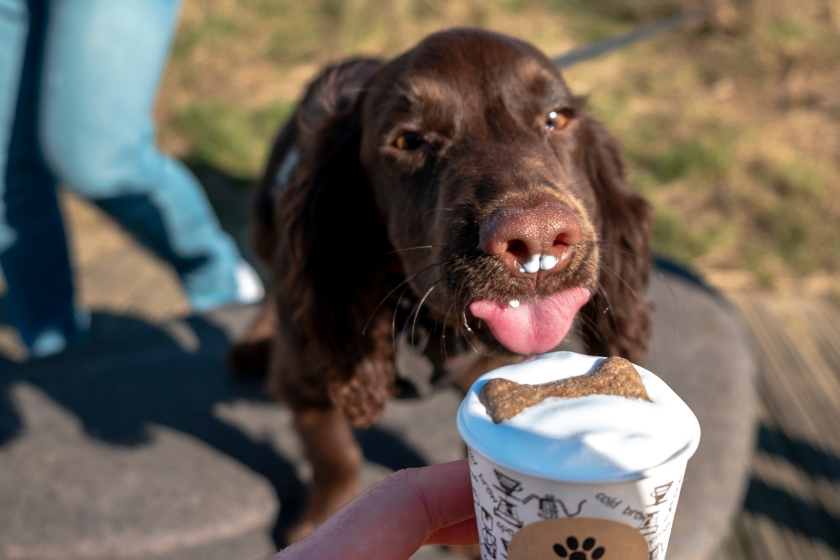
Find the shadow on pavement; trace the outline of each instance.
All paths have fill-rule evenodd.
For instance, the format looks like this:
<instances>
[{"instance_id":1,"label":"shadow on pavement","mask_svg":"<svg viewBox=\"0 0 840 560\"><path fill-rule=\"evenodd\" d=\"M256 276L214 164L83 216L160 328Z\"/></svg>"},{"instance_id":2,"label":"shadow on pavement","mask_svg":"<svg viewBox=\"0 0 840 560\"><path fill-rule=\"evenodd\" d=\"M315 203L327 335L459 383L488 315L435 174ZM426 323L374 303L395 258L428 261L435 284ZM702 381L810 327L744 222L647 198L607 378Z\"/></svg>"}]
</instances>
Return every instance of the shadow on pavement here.
<instances>
[{"instance_id":1,"label":"shadow on pavement","mask_svg":"<svg viewBox=\"0 0 840 560\"><path fill-rule=\"evenodd\" d=\"M767 517L776 523L808 537L819 540L840 553L840 519L820 505L810 503L790 493L787 489L778 487L753 477L749 483L744 506L746 510ZM810 478L824 478L831 482L840 480L840 458L823 450L818 449L806 442L792 438L765 425L760 425L758 437L758 453L766 453L787 461L806 472Z\"/></svg>"},{"instance_id":2,"label":"shadow on pavement","mask_svg":"<svg viewBox=\"0 0 840 560\"><path fill-rule=\"evenodd\" d=\"M272 534L278 546L283 546L282 535L300 513L305 500L306 490L291 462L267 442L257 441L214 415L214 407L220 403L244 400L271 403L260 384L235 380L227 371L223 357L229 341L224 331L204 318L192 317L185 320L195 334L198 343L194 349L186 349L160 328L133 318L95 313L88 341L81 347L73 348L58 356L22 365L0 357L0 447L23 433L20 417L9 397L10 388L17 383L24 382L36 387L79 419L89 436L115 446L137 446L149 441L148 428L152 425L165 426L194 437L236 460L264 478L274 487L281 506ZM357 432L366 457L395 470L425 464L420 455L397 437L380 428Z\"/></svg>"},{"instance_id":3,"label":"shadow on pavement","mask_svg":"<svg viewBox=\"0 0 840 560\"><path fill-rule=\"evenodd\" d=\"M786 434L761 424L758 435L758 451L774 455L783 458L812 475L823 477L833 481L840 480L840 458L823 450L818 449L804 441L790 437Z\"/></svg>"}]
</instances>

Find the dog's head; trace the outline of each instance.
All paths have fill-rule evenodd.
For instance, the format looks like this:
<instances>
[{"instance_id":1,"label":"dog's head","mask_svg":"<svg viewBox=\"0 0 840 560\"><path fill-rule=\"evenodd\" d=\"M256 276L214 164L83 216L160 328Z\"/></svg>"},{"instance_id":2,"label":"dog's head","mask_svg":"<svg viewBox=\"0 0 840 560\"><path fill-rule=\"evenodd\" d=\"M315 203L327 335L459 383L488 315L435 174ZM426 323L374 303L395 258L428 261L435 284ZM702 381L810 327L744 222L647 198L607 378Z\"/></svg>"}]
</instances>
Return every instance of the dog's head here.
<instances>
[{"instance_id":1,"label":"dog's head","mask_svg":"<svg viewBox=\"0 0 840 560\"><path fill-rule=\"evenodd\" d=\"M585 114L582 100L572 95L560 74L544 54L523 41L481 30L457 29L432 35L400 57L369 72L362 86L345 91L345 108L337 105L301 136L301 162L290 190L277 201L290 248L290 269L305 278L314 291L308 314L324 328L347 329L358 334L394 286L370 270L400 270L415 293L441 322L457 327L488 353L531 354L552 350L565 338L576 316L589 352L623 356L638 362L644 358L650 329L642 293L648 269L649 207L625 182L619 145L600 124ZM329 327L322 321L349 300L351 309ZM346 341L331 341L338 352L347 352Z\"/></svg>"}]
</instances>

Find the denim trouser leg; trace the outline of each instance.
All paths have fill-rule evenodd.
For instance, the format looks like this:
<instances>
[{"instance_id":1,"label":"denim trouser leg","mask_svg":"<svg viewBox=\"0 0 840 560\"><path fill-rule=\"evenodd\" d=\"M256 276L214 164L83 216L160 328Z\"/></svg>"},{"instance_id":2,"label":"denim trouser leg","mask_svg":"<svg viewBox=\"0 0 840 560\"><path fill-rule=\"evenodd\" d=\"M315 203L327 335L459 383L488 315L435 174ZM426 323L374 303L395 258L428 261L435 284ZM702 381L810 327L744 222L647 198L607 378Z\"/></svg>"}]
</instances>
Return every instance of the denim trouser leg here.
<instances>
[{"instance_id":1,"label":"denim trouser leg","mask_svg":"<svg viewBox=\"0 0 840 560\"><path fill-rule=\"evenodd\" d=\"M154 145L153 102L177 20L180 0L51 0L43 62L40 137L46 160L58 179L86 198L94 200L139 239L173 265L181 277L194 310L200 311L235 301L237 294L236 268L242 261L232 240L221 229L197 180L182 164L160 153Z\"/></svg>"},{"instance_id":2,"label":"denim trouser leg","mask_svg":"<svg viewBox=\"0 0 840 560\"><path fill-rule=\"evenodd\" d=\"M17 235L5 222L5 204L4 199L7 156L14 119L29 23L27 8L24 0L0 0L0 254L11 245Z\"/></svg>"},{"instance_id":3,"label":"denim trouser leg","mask_svg":"<svg viewBox=\"0 0 840 560\"><path fill-rule=\"evenodd\" d=\"M194 311L201 311L228 303L252 301L261 296L261 287L249 267L242 261L231 239L222 231L196 179L180 163L161 154L154 146L154 128L151 115L155 94L175 26L180 0L0 0L0 264L6 277L12 317L30 348L47 333L71 341L77 333L72 304L72 284L63 227L55 195L55 178L105 209L133 234L175 267L182 279Z\"/></svg>"},{"instance_id":4,"label":"denim trouser leg","mask_svg":"<svg viewBox=\"0 0 840 560\"><path fill-rule=\"evenodd\" d=\"M39 75L45 17L44 6L32 1L31 18L24 0L0 0L0 151L0 204L0 261L8 286L7 302L12 316L24 342L30 347L39 339L37 351L56 351L78 334L72 301L73 293L70 268L63 226L56 198L55 179L44 164L38 144L37 132Z\"/></svg>"}]
</instances>

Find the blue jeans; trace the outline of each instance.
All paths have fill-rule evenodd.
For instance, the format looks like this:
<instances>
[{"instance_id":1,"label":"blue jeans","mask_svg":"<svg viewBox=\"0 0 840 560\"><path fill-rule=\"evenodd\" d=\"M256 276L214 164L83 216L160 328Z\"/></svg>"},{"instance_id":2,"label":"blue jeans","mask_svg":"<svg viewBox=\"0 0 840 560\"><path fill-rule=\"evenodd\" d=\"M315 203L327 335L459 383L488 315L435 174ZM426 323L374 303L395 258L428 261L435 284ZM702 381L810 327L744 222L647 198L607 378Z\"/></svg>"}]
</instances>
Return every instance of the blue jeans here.
<instances>
[{"instance_id":1,"label":"blue jeans","mask_svg":"<svg viewBox=\"0 0 840 560\"><path fill-rule=\"evenodd\" d=\"M63 225L56 197L57 181L99 206L148 247L176 268L194 310L201 311L237 301L237 270L243 262L231 238L222 231L197 180L181 163L160 153L154 145L153 103L176 25L180 0L0 0L0 265L7 281L11 315L25 343L30 346L42 332L57 331L69 342L78 337L80 328L74 315L72 278Z\"/></svg>"}]
</instances>

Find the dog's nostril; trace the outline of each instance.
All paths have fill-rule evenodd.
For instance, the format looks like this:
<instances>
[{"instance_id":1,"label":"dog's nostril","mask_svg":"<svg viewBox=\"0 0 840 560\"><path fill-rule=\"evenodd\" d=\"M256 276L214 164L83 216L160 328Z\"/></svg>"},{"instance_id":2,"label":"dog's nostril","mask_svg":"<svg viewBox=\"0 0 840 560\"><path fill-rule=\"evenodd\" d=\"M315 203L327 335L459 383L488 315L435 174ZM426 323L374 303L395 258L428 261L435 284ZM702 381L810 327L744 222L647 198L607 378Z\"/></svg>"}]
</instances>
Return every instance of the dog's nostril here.
<instances>
[{"instance_id":1,"label":"dog's nostril","mask_svg":"<svg viewBox=\"0 0 840 560\"><path fill-rule=\"evenodd\" d=\"M523 257L527 258L528 252L528 248L525 242L517 239L508 241L506 251L518 257Z\"/></svg>"}]
</instances>

